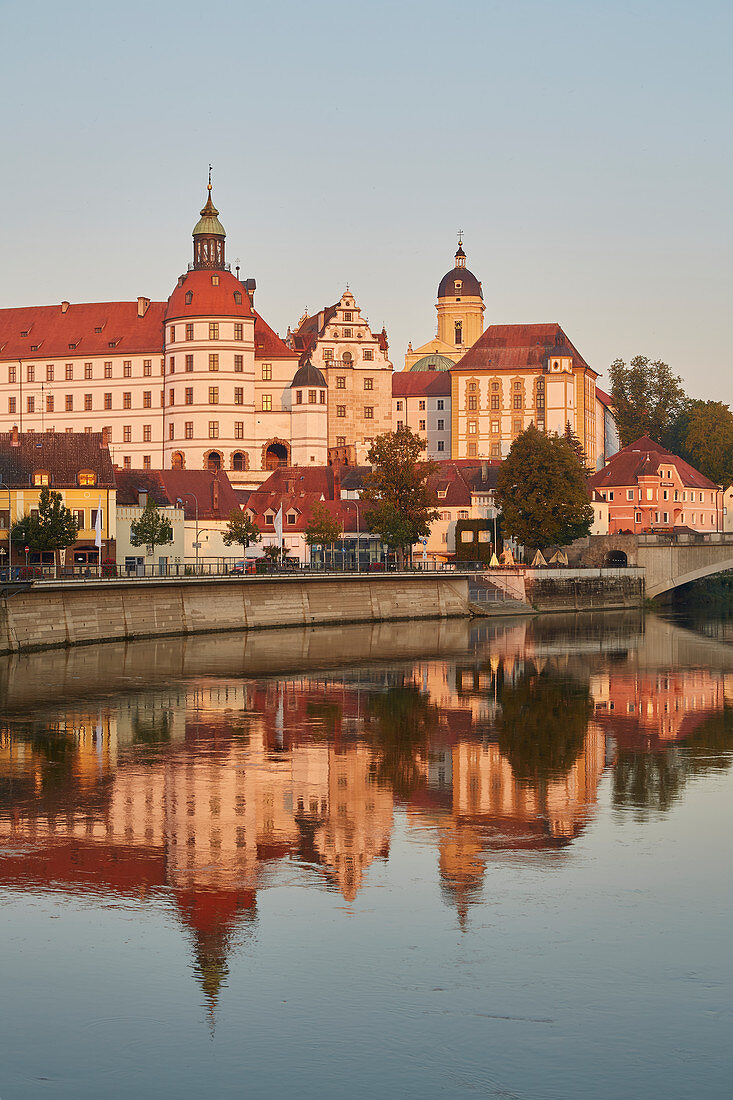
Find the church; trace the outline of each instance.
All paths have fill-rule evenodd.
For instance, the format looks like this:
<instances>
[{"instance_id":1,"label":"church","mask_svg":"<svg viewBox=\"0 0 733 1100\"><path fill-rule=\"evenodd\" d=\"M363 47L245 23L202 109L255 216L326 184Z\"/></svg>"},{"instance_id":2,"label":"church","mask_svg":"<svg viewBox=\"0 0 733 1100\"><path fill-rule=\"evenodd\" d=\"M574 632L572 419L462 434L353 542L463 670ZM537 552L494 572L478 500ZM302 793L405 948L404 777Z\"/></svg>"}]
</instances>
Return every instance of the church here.
<instances>
[{"instance_id":1,"label":"church","mask_svg":"<svg viewBox=\"0 0 733 1100\"><path fill-rule=\"evenodd\" d=\"M210 179L207 198L193 231L193 257L166 302L140 297L134 302L75 303L0 309L0 432L18 428L21 433L103 432L117 466L129 469L224 469L234 483L257 485L278 465L324 466L328 460L329 402L327 376L299 351L286 345L254 308L255 281L233 274L225 255L226 233L213 202Z\"/></svg>"}]
</instances>

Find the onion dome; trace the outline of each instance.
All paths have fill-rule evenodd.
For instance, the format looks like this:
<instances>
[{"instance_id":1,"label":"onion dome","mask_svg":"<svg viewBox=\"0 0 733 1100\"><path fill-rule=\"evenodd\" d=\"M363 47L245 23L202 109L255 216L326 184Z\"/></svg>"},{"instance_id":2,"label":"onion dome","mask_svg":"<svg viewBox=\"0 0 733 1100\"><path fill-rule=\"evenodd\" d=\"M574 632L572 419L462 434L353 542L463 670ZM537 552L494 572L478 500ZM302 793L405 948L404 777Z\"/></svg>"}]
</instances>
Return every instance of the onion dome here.
<instances>
[{"instance_id":1,"label":"onion dome","mask_svg":"<svg viewBox=\"0 0 733 1100\"><path fill-rule=\"evenodd\" d=\"M455 265L454 269L445 274L439 284L437 298L451 298L476 297L483 298L481 283L466 267L466 255L462 246L462 240L459 239L458 248L455 254Z\"/></svg>"},{"instance_id":2,"label":"onion dome","mask_svg":"<svg viewBox=\"0 0 733 1100\"><path fill-rule=\"evenodd\" d=\"M410 372L439 371L448 371L454 366L453 361L442 355L436 353L421 357L410 369Z\"/></svg>"},{"instance_id":3,"label":"onion dome","mask_svg":"<svg viewBox=\"0 0 733 1100\"><path fill-rule=\"evenodd\" d=\"M327 384L326 380L321 370L312 364L309 358L297 371L290 385L290 388L300 388L315 387L326 388Z\"/></svg>"}]
</instances>

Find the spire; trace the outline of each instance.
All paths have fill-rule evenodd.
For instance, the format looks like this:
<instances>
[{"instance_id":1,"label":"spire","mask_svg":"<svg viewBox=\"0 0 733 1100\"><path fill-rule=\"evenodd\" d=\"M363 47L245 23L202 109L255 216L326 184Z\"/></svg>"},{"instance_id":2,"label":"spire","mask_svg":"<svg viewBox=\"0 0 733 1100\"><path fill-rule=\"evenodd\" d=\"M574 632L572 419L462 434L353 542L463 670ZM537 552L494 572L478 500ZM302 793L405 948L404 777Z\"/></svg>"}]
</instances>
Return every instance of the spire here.
<instances>
[{"instance_id":1,"label":"spire","mask_svg":"<svg viewBox=\"0 0 733 1100\"><path fill-rule=\"evenodd\" d=\"M218 211L214 205L212 198L211 165L209 165L209 172L207 188L207 200L200 212L200 219L193 230L194 246L194 268L226 269L224 258L224 244L226 232L218 218Z\"/></svg>"},{"instance_id":2,"label":"spire","mask_svg":"<svg viewBox=\"0 0 733 1100\"><path fill-rule=\"evenodd\" d=\"M458 230L458 248L455 254L456 267L465 267L466 259L466 255L463 249L462 240L462 230Z\"/></svg>"}]
</instances>

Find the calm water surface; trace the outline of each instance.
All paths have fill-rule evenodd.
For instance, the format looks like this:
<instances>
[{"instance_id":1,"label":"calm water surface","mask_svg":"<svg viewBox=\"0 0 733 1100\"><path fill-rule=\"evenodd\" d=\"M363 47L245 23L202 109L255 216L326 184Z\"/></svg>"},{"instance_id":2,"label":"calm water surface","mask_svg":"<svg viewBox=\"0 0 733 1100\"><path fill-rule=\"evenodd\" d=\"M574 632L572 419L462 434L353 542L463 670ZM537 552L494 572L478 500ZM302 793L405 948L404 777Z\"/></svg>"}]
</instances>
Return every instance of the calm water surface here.
<instances>
[{"instance_id":1,"label":"calm water surface","mask_svg":"<svg viewBox=\"0 0 733 1100\"><path fill-rule=\"evenodd\" d=\"M1 1100L31 1097L469 1097L534 1098L721 1097L731 1095L732 984L730 839L733 798L733 645L728 631L632 613L616 615L321 629L116 645L0 660L0 982L4 1007L0 1043Z\"/></svg>"}]
</instances>

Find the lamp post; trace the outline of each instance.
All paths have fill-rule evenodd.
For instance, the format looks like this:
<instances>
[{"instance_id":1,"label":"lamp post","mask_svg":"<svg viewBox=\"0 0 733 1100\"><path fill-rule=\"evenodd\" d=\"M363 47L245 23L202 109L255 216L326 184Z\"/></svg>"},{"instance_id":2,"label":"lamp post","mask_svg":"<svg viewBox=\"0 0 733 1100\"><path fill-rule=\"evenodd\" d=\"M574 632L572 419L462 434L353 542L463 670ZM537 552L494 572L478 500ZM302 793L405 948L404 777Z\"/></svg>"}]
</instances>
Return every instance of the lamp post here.
<instances>
[{"instance_id":1,"label":"lamp post","mask_svg":"<svg viewBox=\"0 0 733 1100\"><path fill-rule=\"evenodd\" d=\"M9 486L0 485L0 489L8 493L8 549L7 553L8 557L8 582L12 579L12 514L11 492Z\"/></svg>"},{"instance_id":2,"label":"lamp post","mask_svg":"<svg viewBox=\"0 0 733 1100\"><path fill-rule=\"evenodd\" d=\"M190 497L193 499L195 508L195 538L194 545L196 561L196 571L198 574L199 568L199 551L200 547L199 536L199 520L198 501L196 495L192 493L184 493L182 496L177 498L176 502L183 505L183 501L182 497ZM185 530L185 521L184 523L184 532Z\"/></svg>"}]
</instances>

